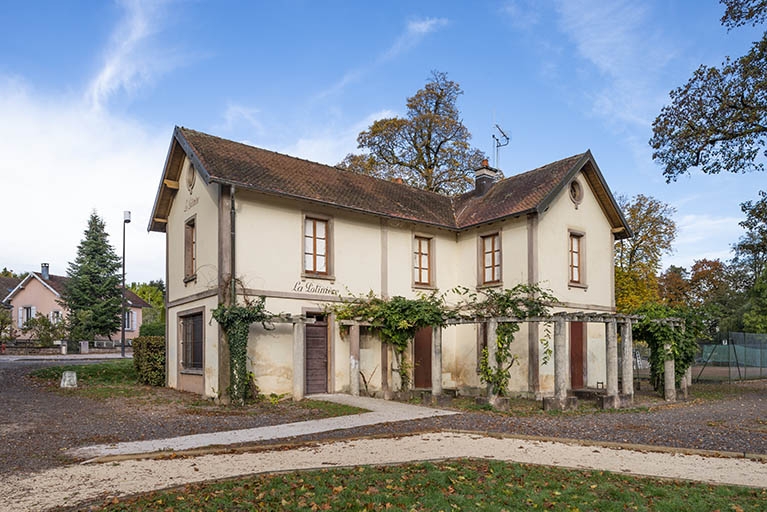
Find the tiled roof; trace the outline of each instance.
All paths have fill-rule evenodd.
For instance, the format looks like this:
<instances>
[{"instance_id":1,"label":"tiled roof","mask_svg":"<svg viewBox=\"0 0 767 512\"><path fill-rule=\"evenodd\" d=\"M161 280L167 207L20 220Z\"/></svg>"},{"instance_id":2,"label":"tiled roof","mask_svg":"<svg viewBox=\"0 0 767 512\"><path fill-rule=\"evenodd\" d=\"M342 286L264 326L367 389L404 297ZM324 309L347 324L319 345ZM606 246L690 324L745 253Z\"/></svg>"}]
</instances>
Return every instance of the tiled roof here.
<instances>
[{"instance_id":1,"label":"tiled roof","mask_svg":"<svg viewBox=\"0 0 767 512\"><path fill-rule=\"evenodd\" d=\"M294 198L375 215L458 230L534 211L542 212L555 194L563 188L566 180L583 169L591 174L590 183L598 185L598 194L614 227L624 227L630 232L589 152L578 154L527 172L498 181L481 196L471 191L453 198L401 184L262 149L177 126L169 151L163 177L153 210L150 230L164 231L175 190L169 185L179 180L184 155L188 156L207 181L234 185L239 188L284 197Z\"/></svg>"},{"instance_id":2,"label":"tiled roof","mask_svg":"<svg viewBox=\"0 0 767 512\"><path fill-rule=\"evenodd\" d=\"M22 280L16 278L10 277L0 277L0 302L2 302L10 293Z\"/></svg>"},{"instance_id":3,"label":"tiled roof","mask_svg":"<svg viewBox=\"0 0 767 512\"><path fill-rule=\"evenodd\" d=\"M69 278L65 276L61 276L49 274L49 279L45 280L40 272L34 272L35 275L42 281L49 286L60 295L63 293L66 283Z\"/></svg>"},{"instance_id":4,"label":"tiled roof","mask_svg":"<svg viewBox=\"0 0 767 512\"><path fill-rule=\"evenodd\" d=\"M222 182L265 193L293 197L378 215L449 227L453 227L455 223L450 198L440 194L419 190L409 186L356 173L231 141L181 127L180 132L212 180Z\"/></svg>"},{"instance_id":5,"label":"tiled roof","mask_svg":"<svg viewBox=\"0 0 767 512\"><path fill-rule=\"evenodd\" d=\"M60 295L64 292L65 287L70 278L66 276L62 276L50 274L48 279L43 279L41 272L33 272L34 275ZM144 308L152 307L152 306L142 299L129 289L126 288L126 302L129 307ZM20 282L17 279L17 286ZM2 284L0 281L0 287Z\"/></svg>"},{"instance_id":6,"label":"tiled roof","mask_svg":"<svg viewBox=\"0 0 767 512\"><path fill-rule=\"evenodd\" d=\"M574 167L587 153L583 153L551 163L542 167L498 181L484 194L480 196L471 191L458 196L454 200L457 227L461 228L489 222L501 218L518 215L535 210L564 179Z\"/></svg>"}]
</instances>

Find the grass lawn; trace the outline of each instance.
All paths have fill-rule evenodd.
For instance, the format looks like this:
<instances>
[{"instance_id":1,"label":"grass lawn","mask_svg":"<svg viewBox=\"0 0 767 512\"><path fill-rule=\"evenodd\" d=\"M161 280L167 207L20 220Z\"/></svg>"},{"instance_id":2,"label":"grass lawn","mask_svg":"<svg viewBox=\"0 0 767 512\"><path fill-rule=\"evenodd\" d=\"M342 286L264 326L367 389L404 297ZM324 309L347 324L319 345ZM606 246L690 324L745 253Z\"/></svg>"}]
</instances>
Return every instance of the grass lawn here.
<instances>
[{"instance_id":1,"label":"grass lawn","mask_svg":"<svg viewBox=\"0 0 767 512\"><path fill-rule=\"evenodd\" d=\"M76 393L89 398L98 399L121 398L133 398L152 403L161 404L170 402L169 394L191 414L225 415L236 414L261 414L266 409L277 412L280 408L295 408L315 410L323 417L331 417L363 413L368 410L346 405L323 401L306 399L299 402L281 401L282 397L274 395L260 397L247 403L242 407L217 405L212 401L196 395L138 384L137 376L132 359L121 359L113 361L93 364L54 366L37 369L30 374L54 387L58 384L64 371L73 371L77 373L78 388L60 390L65 393Z\"/></svg>"},{"instance_id":2,"label":"grass lawn","mask_svg":"<svg viewBox=\"0 0 767 512\"><path fill-rule=\"evenodd\" d=\"M515 510L530 509L584 511L652 510L657 511L735 511L766 510L767 490L631 477L596 471L582 471L482 460L451 460L446 462L296 472L283 474L265 474L213 483L188 485L184 487L121 500L114 499L96 510L115 511L157 510L174 511L262 510L413 510L417 511L456 510Z\"/></svg>"}]
</instances>

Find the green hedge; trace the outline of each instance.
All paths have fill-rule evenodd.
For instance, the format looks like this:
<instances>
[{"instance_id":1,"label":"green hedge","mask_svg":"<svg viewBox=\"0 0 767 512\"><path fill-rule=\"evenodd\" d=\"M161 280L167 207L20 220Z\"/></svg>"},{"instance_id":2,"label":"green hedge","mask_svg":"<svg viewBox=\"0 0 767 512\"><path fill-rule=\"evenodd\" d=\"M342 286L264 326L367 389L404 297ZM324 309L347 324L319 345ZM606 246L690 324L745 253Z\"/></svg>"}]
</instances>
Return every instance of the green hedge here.
<instances>
[{"instance_id":1,"label":"green hedge","mask_svg":"<svg viewBox=\"0 0 767 512\"><path fill-rule=\"evenodd\" d=\"M141 336L134 339L132 344L133 348L133 361L139 383L155 386L164 386L166 378L165 374L166 348L164 336Z\"/></svg>"},{"instance_id":2,"label":"green hedge","mask_svg":"<svg viewBox=\"0 0 767 512\"><path fill-rule=\"evenodd\" d=\"M163 337L165 334L165 322L159 322L157 323L144 323L140 326L139 335L143 337L148 336L159 336Z\"/></svg>"}]
</instances>

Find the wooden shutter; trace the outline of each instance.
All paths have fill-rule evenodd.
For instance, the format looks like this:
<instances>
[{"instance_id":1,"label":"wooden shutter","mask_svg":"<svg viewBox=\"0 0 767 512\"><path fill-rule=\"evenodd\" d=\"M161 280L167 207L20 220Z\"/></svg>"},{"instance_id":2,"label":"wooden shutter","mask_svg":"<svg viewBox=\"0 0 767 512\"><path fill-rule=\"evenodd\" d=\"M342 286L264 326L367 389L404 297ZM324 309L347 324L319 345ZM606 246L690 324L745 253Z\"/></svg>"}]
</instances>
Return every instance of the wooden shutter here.
<instances>
[{"instance_id":1,"label":"wooden shutter","mask_svg":"<svg viewBox=\"0 0 767 512\"><path fill-rule=\"evenodd\" d=\"M23 326L23 307L19 307L18 310L17 325L20 330Z\"/></svg>"}]
</instances>

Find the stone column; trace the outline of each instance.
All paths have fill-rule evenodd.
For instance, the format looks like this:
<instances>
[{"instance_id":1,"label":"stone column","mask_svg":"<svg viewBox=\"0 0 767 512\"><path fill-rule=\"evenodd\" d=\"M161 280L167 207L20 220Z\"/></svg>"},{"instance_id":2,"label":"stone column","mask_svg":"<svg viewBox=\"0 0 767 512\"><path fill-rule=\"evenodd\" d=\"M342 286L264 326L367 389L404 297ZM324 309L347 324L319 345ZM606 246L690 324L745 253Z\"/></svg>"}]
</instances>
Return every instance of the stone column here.
<instances>
[{"instance_id":1,"label":"stone column","mask_svg":"<svg viewBox=\"0 0 767 512\"><path fill-rule=\"evenodd\" d=\"M293 400L298 401L303 399L305 390L305 324L300 320L293 323Z\"/></svg>"},{"instance_id":2,"label":"stone column","mask_svg":"<svg viewBox=\"0 0 767 512\"><path fill-rule=\"evenodd\" d=\"M350 337L350 391L353 396L359 396L360 387L359 382L360 360L360 327L358 324L350 325L349 331Z\"/></svg>"},{"instance_id":3,"label":"stone column","mask_svg":"<svg viewBox=\"0 0 767 512\"><path fill-rule=\"evenodd\" d=\"M491 369L496 369L496 360L497 340L496 342L497 321L491 318L487 320L486 324L487 342L488 364ZM492 385L488 384L487 393L489 403L495 404L497 396L493 391Z\"/></svg>"},{"instance_id":4,"label":"stone column","mask_svg":"<svg viewBox=\"0 0 767 512\"><path fill-rule=\"evenodd\" d=\"M389 349L388 344L381 342L381 382L384 399L389 400L392 398L392 394L389 382L390 369L389 360Z\"/></svg>"},{"instance_id":5,"label":"stone column","mask_svg":"<svg viewBox=\"0 0 767 512\"><path fill-rule=\"evenodd\" d=\"M606 360L607 366L606 370L607 386L607 396L614 397L618 395L618 377L617 324L615 318L611 318L605 325L606 331Z\"/></svg>"},{"instance_id":6,"label":"stone column","mask_svg":"<svg viewBox=\"0 0 767 512\"><path fill-rule=\"evenodd\" d=\"M627 318L621 325L622 351L622 366L621 370L622 384L622 394L630 396L634 395L633 383L634 379L633 370L633 341L632 324L631 319Z\"/></svg>"},{"instance_id":7,"label":"stone column","mask_svg":"<svg viewBox=\"0 0 767 512\"><path fill-rule=\"evenodd\" d=\"M567 386L568 362L566 340L566 320L562 317L556 317L554 321L554 364L555 384L555 398L559 401L563 403L567 396Z\"/></svg>"},{"instance_id":8,"label":"stone column","mask_svg":"<svg viewBox=\"0 0 767 512\"><path fill-rule=\"evenodd\" d=\"M432 396L438 396L442 394L442 328L437 326L432 328L432 354L431 363L432 391Z\"/></svg>"},{"instance_id":9,"label":"stone column","mask_svg":"<svg viewBox=\"0 0 767 512\"><path fill-rule=\"evenodd\" d=\"M675 362L670 353L671 351L671 344L665 344L663 349L665 358L664 365L664 399L671 402L676 401L675 376Z\"/></svg>"}]
</instances>

